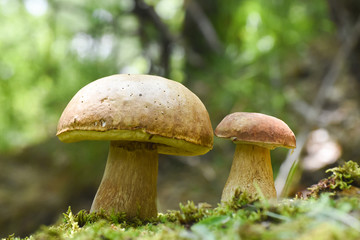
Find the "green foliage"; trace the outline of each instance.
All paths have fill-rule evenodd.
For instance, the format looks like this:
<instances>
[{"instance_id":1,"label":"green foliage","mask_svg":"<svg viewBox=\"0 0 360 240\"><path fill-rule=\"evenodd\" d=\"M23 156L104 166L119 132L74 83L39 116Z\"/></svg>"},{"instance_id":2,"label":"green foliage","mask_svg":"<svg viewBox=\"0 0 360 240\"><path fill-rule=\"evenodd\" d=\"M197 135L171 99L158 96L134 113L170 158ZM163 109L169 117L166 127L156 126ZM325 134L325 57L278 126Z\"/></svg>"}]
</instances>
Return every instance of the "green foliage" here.
<instances>
[{"instance_id":1,"label":"green foliage","mask_svg":"<svg viewBox=\"0 0 360 240\"><path fill-rule=\"evenodd\" d=\"M283 95L284 87L289 82L282 76L283 60L302 57L309 41L319 35L323 35L332 31L332 26L327 14L326 2L319 1L305 2L287 0L280 3L262 0L250 1L238 1L232 0L223 5L221 1L207 3L209 9L217 11L207 11L207 6L202 6L222 45L221 53L208 49L197 56L195 54L207 45L199 42L205 37L194 37L194 31L183 31L187 24L194 25L185 21L186 11L182 1L145 1L154 9L172 37L168 63L164 63L162 54L164 33L156 27L156 23L133 12L134 4L132 0L99 2L93 1L45 1L44 11L36 13L29 9L30 2L14 0L0 2L0 52L0 127L0 151L5 151L40 142L54 135L57 121L63 109L75 92L88 83L101 77L120 72L133 73L148 73L163 75L165 64L170 66L168 77L182 82L196 90L214 117L214 123L232 110L261 111L268 113L280 113L286 106L287 100ZM205 86L202 91L197 91L198 86Z\"/></svg>"},{"instance_id":2,"label":"green foliage","mask_svg":"<svg viewBox=\"0 0 360 240\"><path fill-rule=\"evenodd\" d=\"M211 90L207 94L211 94L212 100L206 100L206 93L204 97L208 106L216 119L217 124L228 112L241 111L257 111L279 116L286 121L289 116L282 116L281 114L290 101L285 94L293 84L285 73L287 66L290 62L296 64L297 60L303 58L306 53L309 42L315 37L332 31L332 24L327 16L327 12L322 10L326 8L326 2L314 2L292 1L288 0L279 2L259 0L255 1L239 1L233 0L223 4L219 4L215 22L216 28L224 44L225 54L206 59L207 66L211 66L205 72L200 69L188 68L197 74L193 77L205 82ZM211 52L206 54L211 55Z\"/></svg>"},{"instance_id":3,"label":"green foliage","mask_svg":"<svg viewBox=\"0 0 360 240\"><path fill-rule=\"evenodd\" d=\"M24 0L0 1L0 19L2 23L0 27L0 49L2 53L0 57L0 127L0 151L10 150L37 143L55 135L56 124L61 112L74 93L88 83L98 78L118 72L125 64L131 65L140 54L139 38L132 36L133 29L128 29L124 26L136 25L137 21L132 15L127 13L126 7L113 1L100 4L95 2L75 1L46 1L46 12L41 15L33 15L24 4Z\"/></svg>"}]
</instances>

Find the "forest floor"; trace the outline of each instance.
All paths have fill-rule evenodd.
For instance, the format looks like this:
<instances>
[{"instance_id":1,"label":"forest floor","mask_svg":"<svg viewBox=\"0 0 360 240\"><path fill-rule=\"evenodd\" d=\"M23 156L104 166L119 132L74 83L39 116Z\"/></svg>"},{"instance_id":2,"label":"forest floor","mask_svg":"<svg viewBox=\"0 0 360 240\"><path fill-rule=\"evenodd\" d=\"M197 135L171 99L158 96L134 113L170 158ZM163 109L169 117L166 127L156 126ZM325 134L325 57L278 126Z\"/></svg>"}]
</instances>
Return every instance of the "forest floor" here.
<instances>
[{"instance_id":1,"label":"forest floor","mask_svg":"<svg viewBox=\"0 0 360 240\"><path fill-rule=\"evenodd\" d=\"M202 239L210 240L215 239L330 239L360 239L360 169L357 163L349 161L342 166L328 170L332 175L310 187L306 193L299 193L295 199L284 199L276 201L269 201L261 198L257 200L250 199L246 193L237 193L231 201L214 207L206 203L194 204L191 200L186 204L180 204L180 211L168 211L167 213L159 214L157 218L144 222L137 219L128 220L124 214L107 215L103 213L89 214L85 209L73 215L70 206L56 224L49 226L42 226L36 233L24 239L189 239L193 240ZM5 239L21 239L12 234Z\"/></svg>"}]
</instances>

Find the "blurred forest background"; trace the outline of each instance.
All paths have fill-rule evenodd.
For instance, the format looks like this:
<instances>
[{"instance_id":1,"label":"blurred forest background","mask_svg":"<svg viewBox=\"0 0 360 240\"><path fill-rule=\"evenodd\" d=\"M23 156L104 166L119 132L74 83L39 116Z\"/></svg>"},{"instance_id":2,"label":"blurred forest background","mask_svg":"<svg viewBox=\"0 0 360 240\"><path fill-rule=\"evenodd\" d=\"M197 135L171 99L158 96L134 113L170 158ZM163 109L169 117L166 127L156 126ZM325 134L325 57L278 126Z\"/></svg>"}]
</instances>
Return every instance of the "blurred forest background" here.
<instances>
[{"instance_id":1,"label":"blurred forest background","mask_svg":"<svg viewBox=\"0 0 360 240\"><path fill-rule=\"evenodd\" d=\"M283 195L291 197L325 176L322 170L347 160L360 161L360 4L359 0L327 1L280 0L106 0L102 1L68 0L0 0L0 215L0 238L12 233L18 236L24 236L34 231L42 224L52 224L71 204L73 212L89 208L102 176L108 151L108 142L61 143L55 136L57 122L67 103L80 88L98 78L118 73L139 73L160 75L183 83L203 101L209 112L214 129L226 114L237 111L261 112L283 119L296 134L298 147L291 156L285 148L272 151L273 165L278 191L282 189L293 161L299 162ZM235 147L230 141L215 138L214 149L204 156L190 157L161 156L159 161L158 198L159 212L178 208L178 204L187 200L217 204L229 172Z\"/></svg>"}]
</instances>

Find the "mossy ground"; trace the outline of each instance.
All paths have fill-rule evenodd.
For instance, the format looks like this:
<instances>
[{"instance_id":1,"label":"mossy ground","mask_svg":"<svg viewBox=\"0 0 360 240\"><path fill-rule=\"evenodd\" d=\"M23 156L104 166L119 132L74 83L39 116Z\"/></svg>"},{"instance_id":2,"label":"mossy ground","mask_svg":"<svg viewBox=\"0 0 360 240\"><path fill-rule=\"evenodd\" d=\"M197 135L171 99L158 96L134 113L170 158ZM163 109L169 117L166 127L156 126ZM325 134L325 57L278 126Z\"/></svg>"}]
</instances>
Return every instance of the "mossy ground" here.
<instances>
[{"instance_id":1,"label":"mossy ground","mask_svg":"<svg viewBox=\"0 0 360 240\"><path fill-rule=\"evenodd\" d=\"M157 218L144 222L137 219L128 220L124 214L114 214L108 215L103 213L89 214L85 210L73 215L70 208L57 223L51 226L43 226L36 233L24 239L158 239L288 239L360 239L360 194L359 190L360 168L355 162L349 161L344 166L328 170L332 175L328 178L311 187L309 192L303 196L299 195L294 199L285 199L275 202L262 199L258 200L251 199L244 193L238 193L230 202L221 204L214 208L205 203L197 205L190 201L184 205L180 204L180 211L170 211L164 214L159 214ZM13 234L7 239L17 239Z\"/></svg>"}]
</instances>

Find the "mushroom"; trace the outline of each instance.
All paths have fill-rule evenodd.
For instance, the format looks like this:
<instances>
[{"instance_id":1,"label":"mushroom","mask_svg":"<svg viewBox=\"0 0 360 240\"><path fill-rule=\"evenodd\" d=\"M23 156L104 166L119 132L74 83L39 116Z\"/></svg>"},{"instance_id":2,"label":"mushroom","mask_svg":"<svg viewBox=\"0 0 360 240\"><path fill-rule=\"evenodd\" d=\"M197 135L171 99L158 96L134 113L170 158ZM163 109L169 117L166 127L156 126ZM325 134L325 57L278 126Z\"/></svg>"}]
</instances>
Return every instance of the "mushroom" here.
<instances>
[{"instance_id":1,"label":"mushroom","mask_svg":"<svg viewBox=\"0 0 360 240\"><path fill-rule=\"evenodd\" d=\"M117 212L125 212L128 218L138 217L142 219L148 219L157 216L156 197L157 193L158 153L163 154L192 156L204 154L213 148L213 132L208 113L204 105L198 97L180 83L157 76L120 74L102 78L90 83L77 92L68 104L60 117L57 129L57 137L64 142L75 142L85 140L105 140L110 141L110 147L104 174L102 180L92 204L90 212L96 212L102 210L108 213Z\"/></svg>"},{"instance_id":2,"label":"mushroom","mask_svg":"<svg viewBox=\"0 0 360 240\"><path fill-rule=\"evenodd\" d=\"M274 117L259 113L236 112L226 116L215 129L215 134L217 137L230 139L236 144L236 148L230 173L222 193L221 201L230 201L234 195L237 188L241 192L247 192L253 198L258 198L258 188L266 199L276 198L276 192L274 184L272 167L271 163L270 150L279 147L284 147L292 149L296 147L296 139L294 134L286 123L279 119Z\"/></svg>"}]
</instances>

